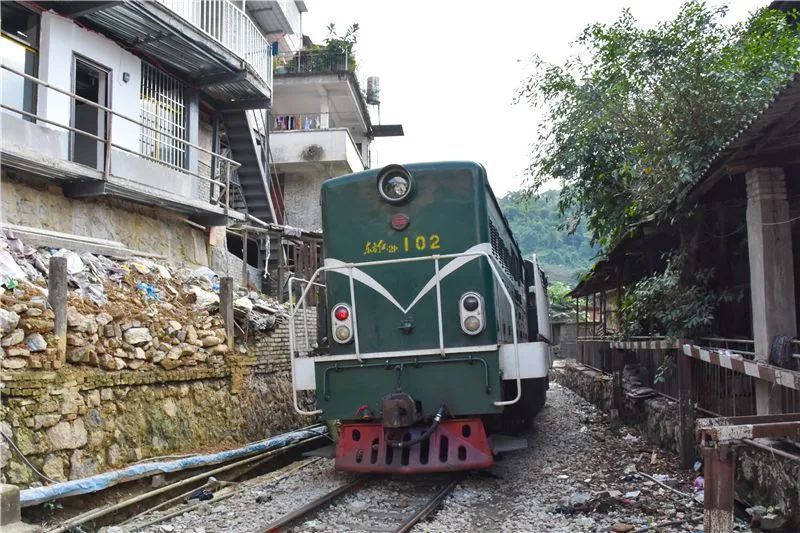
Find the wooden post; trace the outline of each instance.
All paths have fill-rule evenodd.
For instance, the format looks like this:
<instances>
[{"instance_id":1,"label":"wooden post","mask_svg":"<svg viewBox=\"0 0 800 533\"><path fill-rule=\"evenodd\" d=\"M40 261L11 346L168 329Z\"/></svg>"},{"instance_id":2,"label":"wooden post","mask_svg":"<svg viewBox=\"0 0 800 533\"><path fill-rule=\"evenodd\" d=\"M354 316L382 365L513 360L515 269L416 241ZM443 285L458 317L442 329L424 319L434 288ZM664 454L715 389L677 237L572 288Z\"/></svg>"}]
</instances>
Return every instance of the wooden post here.
<instances>
[{"instance_id":1,"label":"wooden post","mask_svg":"<svg viewBox=\"0 0 800 533\"><path fill-rule=\"evenodd\" d=\"M232 349L234 346L234 324L233 301L233 278L228 276L220 278L220 313L224 322L227 342L228 347Z\"/></svg>"},{"instance_id":2,"label":"wooden post","mask_svg":"<svg viewBox=\"0 0 800 533\"><path fill-rule=\"evenodd\" d=\"M704 529L705 533L728 533L733 532L735 456L732 448L727 445L718 445L711 447L702 447L704 463Z\"/></svg>"},{"instance_id":3,"label":"wooden post","mask_svg":"<svg viewBox=\"0 0 800 533\"><path fill-rule=\"evenodd\" d=\"M681 466L686 469L691 468L695 457L694 414L694 408L696 400L696 394L692 378L693 362L692 358L683 354L682 347L679 347L676 356L679 393L679 443ZM679 342L681 346L684 341Z\"/></svg>"},{"instance_id":4,"label":"wooden post","mask_svg":"<svg viewBox=\"0 0 800 533\"><path fill-rule=\"evenodd\" d=\"M66 361L67 306L67 261L66 257L51 257L49 261L48 284L48 301L54 313L54 333L58 338L58 343L57 347L60 365Z\"/></svg>"}]
</instances>

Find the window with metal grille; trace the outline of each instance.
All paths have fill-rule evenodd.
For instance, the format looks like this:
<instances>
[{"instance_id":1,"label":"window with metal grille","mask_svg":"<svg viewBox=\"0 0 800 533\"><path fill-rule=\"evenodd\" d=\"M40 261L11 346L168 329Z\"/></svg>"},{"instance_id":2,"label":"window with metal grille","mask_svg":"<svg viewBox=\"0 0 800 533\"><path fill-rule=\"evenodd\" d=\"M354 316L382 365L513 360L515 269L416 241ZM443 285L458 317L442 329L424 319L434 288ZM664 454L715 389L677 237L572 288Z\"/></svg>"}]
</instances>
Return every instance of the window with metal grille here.
<instances>
[{"instance_id":1,"label":"window with metal grille","mask_svg":"<svg viewBox=\"0 0 800 533\"><path fill-rule=\"evenodd\" d=\"M142 126L140 133L140 152L167 164L184 168L186 147L180 140L186 140L185 103L185 87L180 81L143 61L141 81L141 111L140 120L146 127Z\"/></svg>"}]
</instances>

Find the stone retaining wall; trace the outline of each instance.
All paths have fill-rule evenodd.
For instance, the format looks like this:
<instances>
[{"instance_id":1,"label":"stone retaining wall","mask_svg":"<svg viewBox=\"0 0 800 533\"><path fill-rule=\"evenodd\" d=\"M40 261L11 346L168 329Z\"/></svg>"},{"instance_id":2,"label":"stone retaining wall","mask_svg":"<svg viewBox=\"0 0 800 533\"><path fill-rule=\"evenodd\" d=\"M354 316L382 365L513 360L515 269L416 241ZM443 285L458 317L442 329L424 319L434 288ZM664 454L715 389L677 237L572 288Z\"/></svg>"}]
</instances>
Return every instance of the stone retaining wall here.
<instances>
[{"instance_id":1,"label":"stone retaining wall","mask_svg":"<svg viewBox=\"0 0 800 533\"><path fill-rule=\"evenodd\" d=\"M800 477L800 463L752 446L743 445L737 448L736 493L738 499L751 505L773 506L782 509L790 530L800 530L800 487L797 481ZM624 422L637 426L648 440L663 448L679 453L678 410L677 402L658 396L640 400L627 400L621 416ZM613 392L612 377L584 366L572 360L559 361L551 373L554 380L579 394L585 399L606 412L611 409Z\"/></svg>"},{"instance_id":2,"label":"stone retaining wall","mask_svg":"<svg viewBox=\"0 0 800 533\"><path fill-rule=\"evenodd\" d=\"M2 373L3 398L1 430L12 438L21 451L47 476L57 481L80 478L154 456L214 451L229 448L313 422L294 413L292 401L287 325L284 318L272 332L251 333L247 342L231 352L215 355L220 359L167 368L153 361L150 348L146 349L145 365L133 371L130 366L117 370L69 361L58 369L5 369ZM22 486L41 481L4 442L0 446L2 481ZM136 353L135 346L121 350ZM184 340L170 346L181 346Z\"/></svg>"}]
</instances>

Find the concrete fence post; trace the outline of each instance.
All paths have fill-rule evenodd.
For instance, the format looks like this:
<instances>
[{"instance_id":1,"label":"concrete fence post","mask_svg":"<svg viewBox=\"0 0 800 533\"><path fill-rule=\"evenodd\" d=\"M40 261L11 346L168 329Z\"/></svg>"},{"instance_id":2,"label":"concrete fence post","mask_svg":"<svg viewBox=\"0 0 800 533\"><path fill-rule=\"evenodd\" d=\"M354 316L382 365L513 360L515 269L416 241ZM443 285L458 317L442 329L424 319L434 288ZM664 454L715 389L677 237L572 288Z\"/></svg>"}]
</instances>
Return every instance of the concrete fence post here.
<instances>
[{"instance_id":1,"label":"concrete fence post","mask_svg":"<svg viewBox=\"0 0 800 533\"><path fill-rule=\"evenodd\" d=\"M718 444L714 446L702 448L704 464L704 532L709 533L732 533L734 523L734 495L735 453L731 446Z\"/></svg>"},{"instance_id":2,"label":"concrete fence post","mask_svg":"<svg viewBox=\"0 0 800 533\"><path fill-rule=\"evenodd\" d=\"M67 259L64 257L51 257L49 261L48 284L48 300L54 314L54 333L58 338L58 354L61 364L65 363L66 359L67 308L68 281L67 280Z\"/></svg>"},{"instance_id":3,"label":"concrete fence post","mask_svg":"<svg viewBox=\"0 0 800 533\"><path fill-rule=\"evenodd\" d=\"M222 277L220 280L220 311L225 327L227 346L232 349L234 346L234 324L233 301L233 277Z\"/></svg>"},{"instance_id":4,"label":"concrete fence post","mask_svg":"<svg viewBox=\"0 0 800 533\"><path fill-rule=\"evenodd\" d=\"M612 419L616 418L621 419L623 414L624 408L623 376L624 362L624 351L620 349L611 349L612 388Z\"/></svg>"},{"instance_id":5,"label":"concrete fence post","mask_svg":"<svg viewBox=\"0 0 800 533\"><path fill-rule=\"evenodd\" d=\"M691 468L695 457L694 414L694 408L696 400L696 393L692 376L693 362L692 358L684 354L682 348L684 341L680 341L676 356L678 385L679 389L679 442L681 466L685 468Z\"/></svg>"}]
</instances>

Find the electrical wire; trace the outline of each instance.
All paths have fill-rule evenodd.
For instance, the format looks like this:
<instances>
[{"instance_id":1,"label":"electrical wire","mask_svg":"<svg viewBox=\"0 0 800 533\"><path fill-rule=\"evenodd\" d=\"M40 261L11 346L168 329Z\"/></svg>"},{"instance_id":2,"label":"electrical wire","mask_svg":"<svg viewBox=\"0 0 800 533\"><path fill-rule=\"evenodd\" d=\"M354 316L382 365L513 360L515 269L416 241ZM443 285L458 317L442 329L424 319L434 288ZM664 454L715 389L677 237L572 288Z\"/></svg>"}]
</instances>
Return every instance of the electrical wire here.
<instances>
[{"instance_id":1,"label":"electrical wire","mask_svg":"<svg viewBox=\"0 0 800 533\"><path fill-rule=\"evenodd\" d=\"M785 221L774 222L766 223L762 223L763 226L772 226L786 224L790 223L799 219L800 219L800 216L798 216Z\"/></svg>"},{"instance_id":2,"label":"electrical wire","mask_svg":"<svg viewBox=\"0 0 800 533\"><path fill-rule=\"evenodd\" d=\"M5 439L19 456L22 460L39 478L50 483L56 483L58 482L48 477L37 469L27 458L16 445L10 437L4 433L0 432Z\"/></svg>"}]
</instances>

